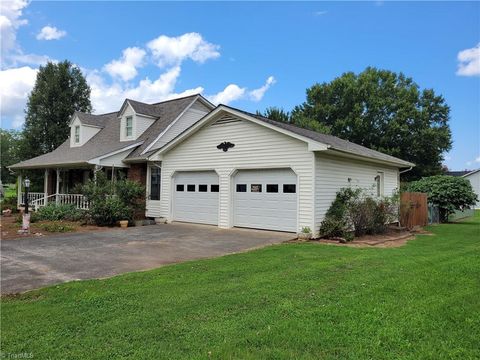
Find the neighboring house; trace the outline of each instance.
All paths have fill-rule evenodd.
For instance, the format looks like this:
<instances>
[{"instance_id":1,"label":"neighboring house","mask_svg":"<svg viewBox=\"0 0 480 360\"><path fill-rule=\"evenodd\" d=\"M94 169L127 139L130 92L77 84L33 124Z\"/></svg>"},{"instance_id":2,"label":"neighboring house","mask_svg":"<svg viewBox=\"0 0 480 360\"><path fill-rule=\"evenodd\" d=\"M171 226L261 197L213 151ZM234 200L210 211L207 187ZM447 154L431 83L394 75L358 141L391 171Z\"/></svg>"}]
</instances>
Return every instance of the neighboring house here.
<instances>
[{"instance_id":1,"label":"neighboring house","mask_svg":"<svg viewBox=\"0 0 480 360\"><path fill-rule=\"evenodd\" d=\"M447 172L447 175L456 176L460 176L470 181L472 187L478 198L480 199L480 169L476 169L478 170L453 171ZM480 200L479 200L474 207L476 209L480 209Z\"/></svg>"},{"instance_id":2,"label":"neighboring house","mask_svg":"<svg viewBox=\"0 0 480 360\"><path fill-rule=\"evenodd\" d=\"M92 171L106 170L111 177L117 168L125 171L128 177L146 185L146 216L174 221L181 221L217 225L222 228L243 227L298 232L309 226L317 236L321 221L339 189L350 186L369 189L379 196L393 194L399 187L399 176L401 169L409 169L414 164L341 139L272 120L223 105L215 107L201 96L197 95L151 105L126 100L119 112L101 115L75 114L72 118L70 139L53 152L12 166L15 170L38 168L45 169L46 179L44 193L55 199L64 198L75 183L81 182L92 175ZM43 205L44 194L39 194L36 203Z\"/></svg>"}]
</instances>

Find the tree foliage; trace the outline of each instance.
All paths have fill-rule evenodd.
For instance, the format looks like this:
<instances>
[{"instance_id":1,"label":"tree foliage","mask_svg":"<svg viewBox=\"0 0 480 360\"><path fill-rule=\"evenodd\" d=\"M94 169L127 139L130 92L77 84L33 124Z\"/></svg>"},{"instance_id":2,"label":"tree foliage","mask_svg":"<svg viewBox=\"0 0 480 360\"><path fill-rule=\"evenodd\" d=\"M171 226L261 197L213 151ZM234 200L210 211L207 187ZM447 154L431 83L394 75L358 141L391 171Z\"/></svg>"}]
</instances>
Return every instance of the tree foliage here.
<instances>
[{"instance_id":1,"label":"tree foliage","mask_svg":"<svg viewBox=\"0 0 480 360\"><path fill-rule=\"evenodd\" d=\"M456 177L444 175L438 175L420 179L420 180L409 183L406 188L407 191L428 193L428 201L439 207L441 220L443 222L448 221L448 216L458 210L462 210L467 209L476 204L478 198L473 189L470 182L466 179L462 177Z\"/></svg>"},{"instance_id":2,"label":"tree foliage","mask_svg":"<svg viewBox=\"0 0 480 360\"><path fill-rule=\"evenodd\" d=\"M16 182L16 177L10 173L7 167L20 161L19 152L19 148L21 139L21 135L18 131L12 130L8 130L0 129L0 143L1 151L0 155L1 171L1 180L3 184L12 183Z\"/></svg>"},{"instance_id":3,"label":"tree foliage","mask_svg":"<svg viewBox=\"0 0 480 360\"><path fill-rule=\"evenodd\" d=\"M324 125L312 119L306 117L298 116L296 118L292 118L291 114L281 108L273 107L268 107L263 113L258 110L256 114L267 118L273 120L287 123L303 128L315 131L322 133L329 133L330 129Z\"/></svg>"},{"instance_id":4,"label":"tree foliage","mask_svg":"<svg viewBox=\"0 0 480 360\"><path fill-rule=\"evenodd\" d=\"M98 171L95 179L88 180L86 184L80 186L75 190L85 195L90 202L90 207L88 214L97 225L103 226L105 225L110 226L121 220L126 220L133 221L138 214L144 214L144 202L145 188L139 183L126 179L120 179L113 182L108 180L106 174L102 171Z\"/></svg>"},{"instance_id":5,"label":"tree foliage","mask_svg":"<svg viewBox=\"0 0 480 360\"><path fill-rule=\"evenodd\" d=\"M307 90L307 100L293 109L290 122L297 124L301 124L308 120L318 123L327 128L331 134L364 146L413 162L417 165L411 172L406 173L406 177L415 178L442 173L443 153L451 149L451 133L448 123L450 110L443 97L438 95L431 89L421 90L411 77L389 71L369 67L359 75L348 72L328 83L316 84Z\"/></svg>"},{"instance_id":6,"label":"tree foliage","mask_svg":"<svg viewBox=\"0 0 480 360\"><path fill-rule=\"evenodd\" d=\"M39 68L34 88L28 98L22 145L20 151L21 159L28 159L52 151L64 142L69 137L69 120L75 111L90 112L92 109L90 99L90 89L80 69L66 60L59 63L48 62L45 66Z\"/></svg>"}]
</instances>

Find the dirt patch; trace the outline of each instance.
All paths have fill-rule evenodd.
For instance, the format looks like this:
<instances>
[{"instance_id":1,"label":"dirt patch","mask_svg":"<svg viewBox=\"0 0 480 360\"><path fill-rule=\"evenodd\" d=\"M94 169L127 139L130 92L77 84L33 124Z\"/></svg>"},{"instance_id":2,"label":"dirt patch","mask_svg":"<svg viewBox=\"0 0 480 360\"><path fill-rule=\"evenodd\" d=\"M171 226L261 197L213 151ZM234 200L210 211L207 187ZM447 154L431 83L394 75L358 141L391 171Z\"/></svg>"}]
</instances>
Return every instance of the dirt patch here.
<instances>
[{"instance_id":1,"label":"dirt patch","mask_svg":"<svg viewBox=\"0 0 480 360\"><path fill-rule=\"evenodd\" d=\"M0 222L1 240L12 240L29 237L40 237L50 235L55 235L64 234L61 232L51 232L45 229L45 225L51 224L60 222L48 221L41 221L30 224L30 234L19 234L18 232L21 228L21 224L16 222L16 216L13 215L8 217L2 216L0 218ZM97 231L104 231L109 230L112 228L104 227L100 227L93 225L83 225L78 222L72 222L62 221L61 223L74 229L72 231L68 231L68 233L77 233Z\"/></svg>"},{"instance_id":2,"label":"dirt patch","mask_svg":"<svg viewBox=\"0 0 480 360\"><path fill-rule=\"evenodd\" d=\"M321 244L335 245L339 246L356 247L377 247L381 248L398 247L405 245L407 241L411 240L415 237L415 233L407 231L390 231L386 233L379 235L368 235L357 238L350 242L345 243L341 243L339 240L327 239L311 240L314 242Z\"/></svg>"}]
</instances>

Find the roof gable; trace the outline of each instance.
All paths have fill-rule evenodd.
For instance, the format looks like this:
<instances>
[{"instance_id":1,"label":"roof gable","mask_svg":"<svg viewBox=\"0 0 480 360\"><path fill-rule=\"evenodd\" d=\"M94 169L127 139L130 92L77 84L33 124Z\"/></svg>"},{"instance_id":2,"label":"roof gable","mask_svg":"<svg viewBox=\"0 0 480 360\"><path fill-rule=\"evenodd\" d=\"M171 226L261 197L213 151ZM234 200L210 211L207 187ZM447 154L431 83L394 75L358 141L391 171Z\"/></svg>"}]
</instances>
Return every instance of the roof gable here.
<instances>
[{"instance_id":1,"label":"roof gable","mask_svg":"<svg viewBox=\"0 0 480 360\"><path fill-rule=\"evenodd\" d=\"M267 127L275 131L278 131L290 136L306 142L310 151L334 150L340 152L351 154L351 155L371 159L376 161L389 163L401 167L407 167L414 166L414 164L374 150L365 147L339 138L331 135L322 134L314 131L301 128L294 125L273 120L237 109L224 105L219 105L217 108L191 127L178 136L170 143L163 148L151 155L152 156L166 152L210 122L212 122L219 113L231 114Z\"/></svg>"}]
</instances>

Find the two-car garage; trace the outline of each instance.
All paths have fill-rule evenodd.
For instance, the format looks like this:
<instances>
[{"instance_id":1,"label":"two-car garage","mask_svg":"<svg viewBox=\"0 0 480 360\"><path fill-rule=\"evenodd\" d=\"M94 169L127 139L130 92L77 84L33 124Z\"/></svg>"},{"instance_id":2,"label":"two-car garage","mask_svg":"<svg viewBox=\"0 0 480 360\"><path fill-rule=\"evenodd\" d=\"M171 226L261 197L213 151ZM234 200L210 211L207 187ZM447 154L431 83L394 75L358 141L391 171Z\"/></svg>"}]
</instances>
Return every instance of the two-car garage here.
<instances>
[{"instance_id":1,"label":"two-car garage","mask_svg":"<svg viewBox=\"0 0 480 360\"><path fill-rule=\"evenodd\" d=\"M254 170L239 170L233 175L231 183L232 205L232 226L296 232L297 228L297 175L290 169L256 169ZM197 223L217 225L219 214L219 188L218 175L213 171L193 171L191 172L177 172L174 177L173 206L173 220Z\"/></svg>"}]
</instances>

